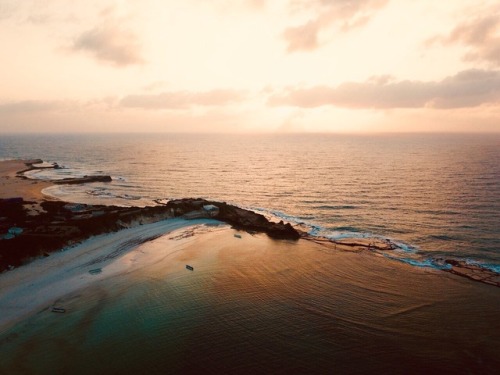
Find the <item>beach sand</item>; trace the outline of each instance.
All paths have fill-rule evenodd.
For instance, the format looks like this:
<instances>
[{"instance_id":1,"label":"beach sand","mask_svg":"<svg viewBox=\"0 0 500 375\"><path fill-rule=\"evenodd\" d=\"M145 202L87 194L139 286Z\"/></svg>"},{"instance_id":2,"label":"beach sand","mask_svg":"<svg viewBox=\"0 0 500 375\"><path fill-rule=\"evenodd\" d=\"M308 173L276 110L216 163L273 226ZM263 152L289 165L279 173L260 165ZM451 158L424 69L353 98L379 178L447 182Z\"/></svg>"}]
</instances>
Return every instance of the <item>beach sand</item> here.
<instances>
[{"instance_id":1,"label":"beach sand","mask_svg":"<svg viewBox=\"0 0 500 375\"><path fill-rule=\"evenodd\" d=\"M28 180L17 177L17 172L26 169L25 161L18 160L0 161L0 198L6 198L21 197L28 201L39 201L46 198L48 198L42 194L42 189L51 186L52 183L38 180Z\"/></svg>"},{"instance_id":2,"label":"beach sand","mask_svg":"<svg viewBox=\"0 0 500 375\"><path fill-rule=\"evenodd\" d=\"M113 233L96 236L85 241L73 247L64 249L47 257L34 260L28 264L10 271L0 274L0 332L41 309L46 309L52 306L61 297L89 286L95 282L114 275L126 272L134 262L130 260L130 255L120 258L132 250L134 256L142 251L136 249L140 244L180 228L190 227L188 231L182 233L187 237L202 224L220 224L212 220L198 220L170 219L155 223L126 229ZM102 271L97 274L92 274L88 271L98 269ZM141 267L149 261L144 261Z\"/></svg>"},{"instance_id":3,"label":"beach sand","mask_svg":"<svg viewBox=\"0 0 500 375\"><path fill-rule=\"evenodd\" d=\"M40 204L44 199L47 200L53 199L43 194L42 190L52 185L50 182L35 180L24 179L18 177L17 172L27 169L27 167L24 161L20 160L8 160L4 161L0 161L0 199L19 197L31 203L25 206L31 216L43 211Z\"/></svg>"}]
</instances>

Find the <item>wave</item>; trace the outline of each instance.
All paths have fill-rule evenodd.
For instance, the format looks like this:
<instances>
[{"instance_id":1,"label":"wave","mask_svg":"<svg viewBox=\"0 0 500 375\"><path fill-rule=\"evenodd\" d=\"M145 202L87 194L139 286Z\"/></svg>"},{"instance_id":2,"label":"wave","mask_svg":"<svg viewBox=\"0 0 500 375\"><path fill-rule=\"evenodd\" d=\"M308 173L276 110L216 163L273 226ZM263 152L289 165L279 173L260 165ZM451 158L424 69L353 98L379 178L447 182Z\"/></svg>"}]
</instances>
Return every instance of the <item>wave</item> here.
<instances>
[{"instance_id":1,"label":"wave","mask_svg":"<svg viewBox=\"0 0 500 375\"><path fill-rule=\"evenodd\" d=\"M440 261L436 259L431 258L427 258L420 260L409 258L395 257L388 254L383 254L386 258L397 261L405 263L415 267L426 268L431 268L441 270L450 270L452 267L452 265Z\"/></svg>"},{"instance_id":2,"label":"wave","mask_svg":"<svg viewBox=\"0 0 500 375\"><path fill-rule=\"evenodd\" d=\"M394 238L364 231L360 228L347 226L339 227L333 229L325 227L313 222L304 221L297 217L275 210L268 210L261 208L256 210L281 220L285 220L302 228L306 228L307 234L313 237L327 239L333 242L345 239L367 239L372 238L388 242L393 245L392 249L386 250L376 249L375 251L390 260L405 263L414 267L425 268L429 268L439 270L452 270L452 265L446 259L440 256L432 255L432 251L421 252L419 247ZM467 265L479 267L481 269L494 272L500 274L500 264L483 262L473 259L464 259L458 258ZM454 240L451 236L440 236L444 239Z\"/></svg>"},{"instance_id":3,"label":"wave","mask_svg":"<svg viewBox=\"0 0 500 375\"><path fill-rule=\"evenodd\" d=\"M465 259L465 261L468 265L475 266L489 270L500 274L500 264L488 263L482 262L472 259Z\"/></svg>"},{"instance_id":4,"label":"wave","mask_svg":"<svg viewBox=\"0 0 500 375\"><path fill-rule=\"evenodd\" d=\"M431 235L430 237L434 239L440 240L443 241L455 241L460 240L462 239L457 236L441 235Z\"/></svg>"},{"instance_id":5,"label":"wave","mask_svg":"<svg viewBox=\"0 0 500 375\"><path fill-rule=\"evenodd\" d=\"M352 205L322 205L318 206L313 206L313 208L323 210L347 210L356 209L359 207Z\"/></svg>"}]
</instances>

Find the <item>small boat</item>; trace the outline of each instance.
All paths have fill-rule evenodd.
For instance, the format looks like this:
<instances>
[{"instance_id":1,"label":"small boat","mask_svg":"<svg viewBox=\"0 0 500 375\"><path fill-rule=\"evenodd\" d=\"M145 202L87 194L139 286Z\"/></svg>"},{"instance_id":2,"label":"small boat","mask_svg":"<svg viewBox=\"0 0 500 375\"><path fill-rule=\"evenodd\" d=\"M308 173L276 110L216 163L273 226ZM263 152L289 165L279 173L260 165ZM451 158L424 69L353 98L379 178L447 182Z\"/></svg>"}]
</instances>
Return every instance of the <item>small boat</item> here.
<instances>
[{"instance_id":1,"label":"small boat","mask_svg":"<svg viewBox=\"0 0 500 375\"><path fill-rule=\"evenodd\" d=\"M186 269L192 271L194 271L194 268L192 266L188 265L186 265Z\"/></svg>"},{"instance_id":2,"label":"small boat","mask_svg":"<svg viewBox=\"0 0 500 375\"><path fill-rule=\"evenodd\" d=\"M102 272L102 269L100 268L95 268L97 269L92 269L88 271L89 273L93 275L98 274Z\"/></svg>"},{"instance_id":3,"label":"small boat","mask_svg":"<svg viewBox=\"0 0 500 375\"><path fill-rule=\"evenodd\" d=\"M52 310L51 311L55 313L64 313L67 311L63 308L59 307L52 307Z\"/></svg>"},{"instance_id":4,"label":"small boat","mask_svg":"<svg viewBox=\"0 0 500 375\"><path fill-rule=\"evenodd\" d=\"M234 237L242 239L241 238L243 237L239 234L234 234Z\"/></svg>"}]
</instances>

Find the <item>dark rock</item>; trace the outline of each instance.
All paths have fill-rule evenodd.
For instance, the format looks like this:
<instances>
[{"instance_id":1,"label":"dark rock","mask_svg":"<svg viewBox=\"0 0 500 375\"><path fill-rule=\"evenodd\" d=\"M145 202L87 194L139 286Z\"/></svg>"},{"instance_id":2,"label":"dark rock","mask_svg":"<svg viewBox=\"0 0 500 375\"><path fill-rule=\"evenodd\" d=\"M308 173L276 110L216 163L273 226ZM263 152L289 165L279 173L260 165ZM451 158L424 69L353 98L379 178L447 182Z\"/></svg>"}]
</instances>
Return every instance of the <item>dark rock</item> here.
<instances>
[{"instance_id":1,"label":"dark rock","mask_svg":"<svg viewBox=\"0 0 500 375\"><path fill-rule=\"evenodd\" d=\"M52 181L52 183L57 184L79 184L95 182L111 182L112 178L109 176L83 176L85 177L77 178L67 178L60 180L56 180Z\"/></svg>"},{"instance_id":2,"label":"dark rock","mask_svg":"<svg viewBox=\"0 0 500 375\"><path fill-rule=\"evenodd\" d=\"M289 239L298 240L300 235L289 223L285 224L282 220L278 223L272 222L267 219L262 215L249 210L243 209L233 205L230 205L224 202L216 202L198 198L187 198L169 201L165 207L168 209L172 209L176 216L182 216L194 211L199 211L203 206L212 205L217 207L219 211L214 218L227 223L238 229L241 229L267 233L271 238Z\"/></svg>"},{"instance_id":3,"label":"dark rock","mask_svg":"<svg viewBox=\"0 0 500 375\"><path fill-rule=\"evenodd\" d=\"M447 264L451 264L449 265L455 266L457 267L462 265L460 261L452 259L445 259L445 261L443 261Z\"/></svg>"}]
</instances>

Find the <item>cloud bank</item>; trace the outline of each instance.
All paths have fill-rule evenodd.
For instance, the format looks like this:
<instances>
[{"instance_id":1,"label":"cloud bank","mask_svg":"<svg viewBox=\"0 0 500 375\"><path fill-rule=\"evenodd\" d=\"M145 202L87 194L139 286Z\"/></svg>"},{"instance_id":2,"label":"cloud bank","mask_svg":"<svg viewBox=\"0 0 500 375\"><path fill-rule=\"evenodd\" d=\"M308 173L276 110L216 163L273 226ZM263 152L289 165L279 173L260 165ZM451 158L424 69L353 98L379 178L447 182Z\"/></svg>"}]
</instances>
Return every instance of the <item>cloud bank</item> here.
<instances>
[{"instance_id":1,"label":"cloud bank","mask_svg":"<svg viewBox=\"0 0 500 375\"><path fill-rule=\"evenodd\" d=\"M187 109L194 106L222 106L243 100L245 96L244 92L235 90L223 89L209 90L211 91L199 92L180 91L174 92L166 92L155 95L132 95L124 97L120 102L120 106L130 108L139 108L153 110L169 109L174 110L183 109Z\"/></svg>"},{"instance_id":2,"label":"cloud bank","mask_svg":"<svg viewBox=\"0 0 500 375\"><path fill-rule=\"evenodd\" d=\"M413 108L436 108L440 109L453 108L468 108L488 104L495 104L500 102L500 71L494 71L471 69L446 78L440 81L401 81L395 82L383 77L383 79L371 79L363 83L350 82L344 83L336 87L318 86L307 88L295 88L287 89L280 93L271 95L268 101L269 106L292 106L306 108L311 108L323 106L331 106L347 108L372 109Z\"/></svg>"},{"instance_id":3,"label":"cloud bank","mask_svg":"<svg viewBox=\"0 0 500 375\"><path fill-rule=\"evenodd\" d=\"M75 103L68 101L59 101L27 100L21 101L12 101L8 102L0 103L0 114L32 114L36 113L45 112L58 111L71 109L75 107Z\"/></svg>"}]
</instances>

